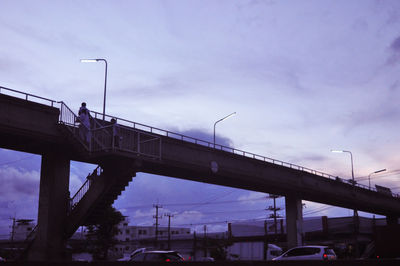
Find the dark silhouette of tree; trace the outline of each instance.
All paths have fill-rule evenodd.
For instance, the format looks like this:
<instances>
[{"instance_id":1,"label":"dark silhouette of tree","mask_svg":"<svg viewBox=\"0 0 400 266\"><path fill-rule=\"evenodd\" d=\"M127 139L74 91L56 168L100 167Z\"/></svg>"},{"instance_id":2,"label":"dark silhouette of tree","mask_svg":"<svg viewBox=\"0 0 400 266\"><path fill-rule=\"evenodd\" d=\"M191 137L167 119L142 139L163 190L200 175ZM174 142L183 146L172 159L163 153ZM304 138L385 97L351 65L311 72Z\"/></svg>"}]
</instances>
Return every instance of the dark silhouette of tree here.
<instances>
[{"instance_id":1,"label":"dark silhouette of tree","mask_svg":"<svg viewBox=\"0 0 400 266\"><path fill-rule=\"evenodd\" d=\"M96 224L90 225L88 227L88 238L92 240L91 252L93 255L94 260L108 260L108 253L109 249L113 247L117 242L115 238L118 232L117 226L123 219L123 215L113 207L110 206L105 209L103 213L98 219Z\"/></svg>"}]
</instances>

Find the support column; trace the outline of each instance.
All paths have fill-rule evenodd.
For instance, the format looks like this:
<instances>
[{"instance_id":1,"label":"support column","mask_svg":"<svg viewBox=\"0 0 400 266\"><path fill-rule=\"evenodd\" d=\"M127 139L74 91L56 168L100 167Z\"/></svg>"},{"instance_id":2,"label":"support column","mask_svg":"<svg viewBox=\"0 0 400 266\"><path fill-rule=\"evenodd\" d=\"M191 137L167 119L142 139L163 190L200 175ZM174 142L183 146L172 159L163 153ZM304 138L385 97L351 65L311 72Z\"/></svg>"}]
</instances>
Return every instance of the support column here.
<instances>
[{"instance_id":1,"label":"support column","mask_svg":"<svg viewBox=\"0 0 400 266\"><path fill-rule=\"evenodd\" d=\"M286 196L285 199L286 221L286 225L287 239L288 247L291 248L297 246L302 245L302 231L303 233L302 226L303 222L302 213L302 200L294 196Z\"/></svg>"},{"instance_id":2,"label":"support column","mask_svg":"<svg viewBox=\"0 0 400 266\"><path fill-rule=\"evenodd\" d=\"M399 217L395 216L386 216L386 221L387 225L397 225L398 223L398 221Z\"/></svg>"},{"instance_id":3,"label":"support column","mask_svg":"<svg viewBox=\"0 0 400 266\"><path fill-rule=\"evenodd\" d=\"M61 154L55 152L42 155L39 199L38 222L37 232L35 239L31 247L28 251L28 260L34 260L38 261L47 260L59 260L65 258L65 250L66 240L64 235L65 227L65 223L67 215L69 194L69 182L70 160Z\"/></svg>"}]
</instances>

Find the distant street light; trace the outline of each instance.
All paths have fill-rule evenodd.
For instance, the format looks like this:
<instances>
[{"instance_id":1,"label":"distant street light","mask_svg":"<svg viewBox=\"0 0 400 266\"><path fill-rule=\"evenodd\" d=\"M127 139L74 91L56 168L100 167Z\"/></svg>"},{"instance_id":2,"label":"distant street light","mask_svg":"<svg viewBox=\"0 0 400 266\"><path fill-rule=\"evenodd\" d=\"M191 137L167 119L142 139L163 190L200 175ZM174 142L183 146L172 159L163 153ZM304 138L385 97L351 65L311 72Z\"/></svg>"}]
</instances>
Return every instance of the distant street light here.
<instances>
[{"instance_id":1,"label":"distant street light","mask_svg":"<svg viewBox=\"0 0 400 266\"><path fill-rule=\"evenodd\" d=\"M215 138L215 134L216 124L236 114L236 112L234 112L230 114L219 120L214 123L214 128L213 141L213 145L215 149L215 141L216 143Z\"/></svg>"},{"instance_id":2,"label":"distant street light","mask_svg":"<svg viewBox=\"0 0 400 266\"><path fill-rule=\"evenodd\" d=\"M81 59L80 61L84 63L91 63L95 62L102 61L105 63L105 77L104 90L103 107L103 122L105 119L105 112L106 98L106 94L107 76L107 63L106 59L100 58L98 59Z\"/></svg>"},{"instance_id":3,"label":"distant street light","mask_svg":"<svg viewBox=\"0 0 400 266\"><path fill-rule=\"evenodd\" d=\"M370 178L372 174L375 174L386 171L386 169L380 169L382 170L378 170L369 174L368 176L369 184L369 189L371 189L371 187Z\"/></svg>"}]
</instances>

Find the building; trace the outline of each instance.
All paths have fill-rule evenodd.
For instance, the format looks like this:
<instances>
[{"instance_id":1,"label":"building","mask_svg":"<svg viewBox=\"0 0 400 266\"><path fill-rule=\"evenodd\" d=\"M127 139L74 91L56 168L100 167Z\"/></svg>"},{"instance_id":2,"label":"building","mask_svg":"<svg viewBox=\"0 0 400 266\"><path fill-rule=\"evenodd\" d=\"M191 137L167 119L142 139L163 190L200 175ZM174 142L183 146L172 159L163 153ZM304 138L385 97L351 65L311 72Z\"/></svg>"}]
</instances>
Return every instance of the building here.
<instances>
[{"instance_id":1,"label":"building","mask_svg":"<svg viewBox=\"0 0 400 266\"><path fill-rule=\"evenodd\" d=\"M179 239L180 240L190 238L192 238L191 232L190 228L176 227L158 227L157 229L158 233L156 238L156 226L135 226L129 225L129 220L126 216L125 218L118 226L118 233L115 238L119 243L115 247L114 251L120 254L128 254L132 253L136 249L145 247L149 248L168 249L172 249L171 244L173 241L175 246Z\"/></svg>"},{"instance_id":2,"label":"building","mask_svg":"<svg viewBox=\"0 0 400 266\"><path fill-rule=\"evenodd\" d=\"M32 219L19 219L17 220L13 220L12 231L11 229L10 240L13 241L21 241L27 239L28 235L34 230L35 226Z\"/></svg>"},{"instance_id":3,"label":"building","mask_svg":"<svg viewBox=\"0 0 400 266\"><path fill-rule=\"evenodd\" d=\"M129 241L145 239L152 238L156 238L156 228L153 226L133 226L129 225L129 221L127 217L118 225L118 233L116 237L117 241ZM168 230L168 227L158 227L158 232L157 236L161 239L167 237L170 229L170 236L172 237L186 235L190 235L190 228L174 227L170 227Z\"/></svg>"}]
</instances>

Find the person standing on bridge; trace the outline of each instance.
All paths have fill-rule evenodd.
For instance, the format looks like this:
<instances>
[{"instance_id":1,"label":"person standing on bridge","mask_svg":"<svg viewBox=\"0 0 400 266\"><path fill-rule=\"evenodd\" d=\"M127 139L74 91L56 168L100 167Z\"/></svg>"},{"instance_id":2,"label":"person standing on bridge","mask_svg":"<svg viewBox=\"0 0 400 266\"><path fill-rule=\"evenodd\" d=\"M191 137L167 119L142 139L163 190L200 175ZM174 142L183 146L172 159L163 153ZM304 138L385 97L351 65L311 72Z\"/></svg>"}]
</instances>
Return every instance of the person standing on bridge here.
<instances>
[{"instance_id":1,"label":"person standing on bridge","mask_svg":"<svg viewBox=\"0 0 400 266\"><path fill-rule=\"evenodd\" d=\"M114 118L112 118L111 121L113 137L113 147L115 147L119 148L120 142L120 132L118 124L116 123L116 119Z\"/></svg>"},{"instance_id":2,"label":"person standing on bridge","mask_svg":"<svg viewBox=\"0 0 400 266\"><path fill-rule=\"evenodd\" d=\"M87 144L90 144L91 137L91 133L90 128L91 130L90 121L90 111L87 109L86 104L85 102L82 102L81 106L78 113L80 122L80 134L81 138L85 140Z\"/></svg>"}]
</instances>

